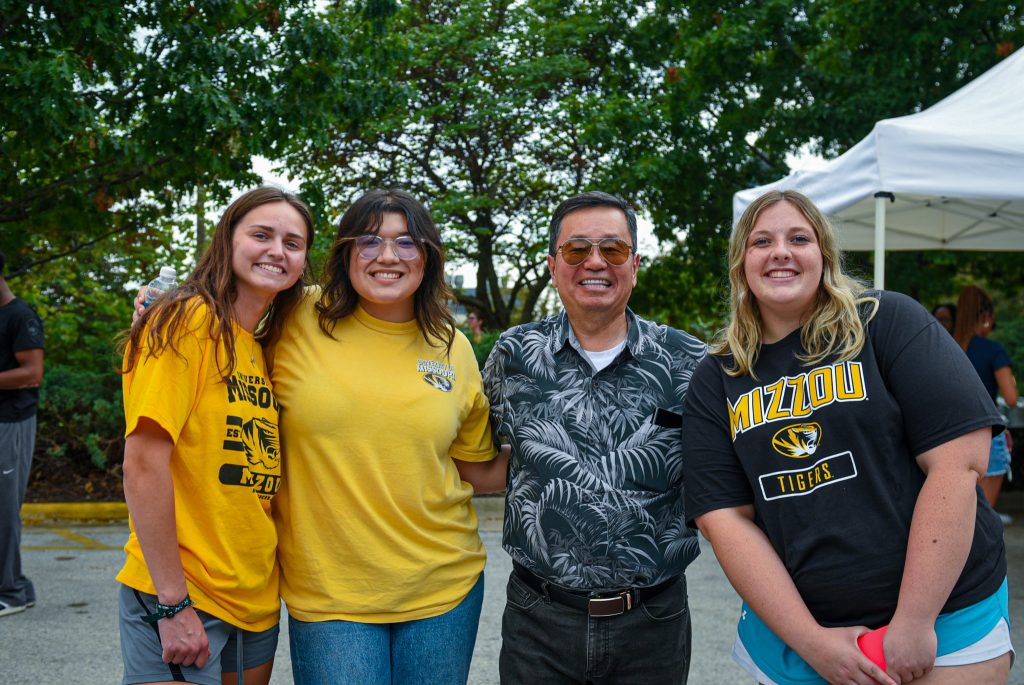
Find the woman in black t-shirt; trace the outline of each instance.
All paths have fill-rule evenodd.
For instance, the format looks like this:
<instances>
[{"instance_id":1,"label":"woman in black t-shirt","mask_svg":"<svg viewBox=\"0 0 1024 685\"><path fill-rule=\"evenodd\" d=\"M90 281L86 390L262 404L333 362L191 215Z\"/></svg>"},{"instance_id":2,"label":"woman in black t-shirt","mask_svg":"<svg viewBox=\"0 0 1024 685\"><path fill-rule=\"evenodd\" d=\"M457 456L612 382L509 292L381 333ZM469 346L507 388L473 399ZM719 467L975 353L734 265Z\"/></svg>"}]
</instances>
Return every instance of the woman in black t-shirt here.
<instances>
[{"instance_id":1,"label":"woman in black t-shirt","mask_svg":"<svg viewBox=\"0 0 1024 685\"><path fill-rule=\"evenodd\" d=\"M731 320L720 342L694 375L687 395L683 429L687 516L711 542L722 567L744 601L733 657L760 682L790 685L809 683L1006 683L1011 660L1005 554L999 521L976 486L986 467L990 437L1003 426L975 372L953 340L921 306L900 294L870 291L842 272L835 232L807 197L787 191L767 193L750 205L738 223L730 243ZM858 637L884 625L883 658L875 662L858 648Z\"/></svg>"}]
</instances>

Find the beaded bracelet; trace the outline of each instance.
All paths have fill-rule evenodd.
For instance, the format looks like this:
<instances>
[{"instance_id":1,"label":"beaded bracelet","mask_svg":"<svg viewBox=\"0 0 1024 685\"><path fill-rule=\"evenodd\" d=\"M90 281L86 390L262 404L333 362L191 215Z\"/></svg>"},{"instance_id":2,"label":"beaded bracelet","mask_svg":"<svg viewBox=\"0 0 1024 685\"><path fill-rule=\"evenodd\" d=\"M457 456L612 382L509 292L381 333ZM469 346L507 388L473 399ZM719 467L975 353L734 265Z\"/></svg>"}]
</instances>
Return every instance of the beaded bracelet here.
<instances>
[{"instance_id":1,"label":"beaded bracelet","mask_svg":"<svg viewBox=\"0 0 1024 685\"><path fill-rule=\"evenodd\" d=\"M157 612L143 616L142 620L148 623L155 623L164 618L170 618L185 609L195 604L188 594L186 594L185 598L176 605L168 605L157 603Z\"/></svg>"}]
</instances>

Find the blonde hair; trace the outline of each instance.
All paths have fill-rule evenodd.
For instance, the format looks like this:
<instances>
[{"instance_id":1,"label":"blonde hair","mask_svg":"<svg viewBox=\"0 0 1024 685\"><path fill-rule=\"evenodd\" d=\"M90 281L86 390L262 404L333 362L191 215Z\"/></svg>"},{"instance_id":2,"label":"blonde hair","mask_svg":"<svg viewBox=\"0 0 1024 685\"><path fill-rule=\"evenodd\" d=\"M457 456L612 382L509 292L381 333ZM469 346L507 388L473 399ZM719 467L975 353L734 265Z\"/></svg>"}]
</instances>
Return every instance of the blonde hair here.
<instances>
[{"instance_id":1,"label":"blonde hair","mask_svg":"<svg viewBox=\"0 0 1024 685\"><path fill-rule=\"evenodd\" d=\"M801 327L801 343L808 354L799 356L800 361L810 365L834 355L837 361L846 361L859 354L865 343L865 321L870 320L878 306L877 298L863 296L868 286L843 272L841 255L833 226L815 205L803 194L791 190L766 192L749 205L737 223L729 244L730 318L728 325L711 348L712 355L733 355L733 366L725 371L731 376L754 375L753 371L763 340L763 323L757 302L746 280L744 266L747 241L761 211L784 200L797 208L814 228L822 256L822 278L811 316ZM861 303L872 303L873 307L863 322L858 307Z\"/></svg>"}]
</instances>

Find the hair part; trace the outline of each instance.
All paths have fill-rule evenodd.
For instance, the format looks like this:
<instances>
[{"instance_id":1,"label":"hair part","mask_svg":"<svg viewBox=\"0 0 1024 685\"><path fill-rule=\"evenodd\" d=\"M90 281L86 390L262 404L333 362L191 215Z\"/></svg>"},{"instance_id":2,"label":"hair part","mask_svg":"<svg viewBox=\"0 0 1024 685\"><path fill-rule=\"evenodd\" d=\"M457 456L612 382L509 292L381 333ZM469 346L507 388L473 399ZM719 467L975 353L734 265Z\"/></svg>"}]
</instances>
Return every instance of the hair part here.
<instances>
[{"instance_id":1,"label":"hair part","mask_svg":"<svg viewBox=\"0 0 1024 685\"><path fill-rule=\"evenodd\" d=\"M455 336L455 322L447 304L451 295L444 278L445 254L440 234L428 210L412 194L400 189L377 190L367 191L347 209L339 221L335 241L325 267L324 284L320 299L316 304L319 326L324 333L333 337L333 329L338 321L356 310L360 297L351 282L350 265L354 242L351 238L370 233L378 233L386 214L397 214L405 219L408 234L421 244L424 263L423 280L414 295L414 316L427 344L443 346L449 353Z\"/></svg>"},{"instance_id":2,"label":"hair part","mask_svg":"<svg viewBox=\"0 0 1024 685\"><path fill-rule=\"evenodd\" d=\"M580 210L595 207L610 207L618 209L624 213L631 238L633 253L637 253L638 233L637 218L634 210L628 202L619 196L600 191L590 191L568 198L560 203L555 210L551 219L548 252L549 256L554 256L558 248L558 240L560 236L563 219L570 213Z\"/></svg>"},{"instance_id":3,"label":"hair part","mask_svg":"<svg viewBox=\"0 0 1024 685\"><path fill-rule=\"evenodd\" d=\"M4 278L5 276L6 262L6 258L3 252L0 250L0 278Z\"/></svg>"},{"instance_id":4,"label":"hair part","mask_svg":"<svg viewBox=\"0 0 1024 685\"><path fill-rule=\"evenodd\" d=\"M223 342L227 358L217 360L222 378L227 379L233 372L236 359L233 323L237 321L235 302L237 295L237 280L232 267L234 233L238 224L249 212L263 205L285 201L301 215L307 231L306 260L302 275L290 288L277 294L254 332L254 337L265 347L272 344L280 337L285 320L301 299L304 287L308 284L310 250L314 239L314 225L310 208L296 195L272 186L263 186L244 193L230 204L218 222L210 244L192 273L175 289L156 300L125 335L121 347L130 350L121 373L126 373L133 368L145 331L148 356L155 358L167 348L180 355L173 343L198 307L203 303L214 313L210 321L209 337Z\"/></svg>"},{"instance_id":5,"label":"hair part","mask_svg":"<svg viewBox=\"0 0 1024 685\"><path fill-rule=\"evenodd\" d=\"M833 226L811 200L796 190L768 191L752 202L746 209L735 226L728 248L730 291L730 321L711 348L712 355L732 355L734 365L725 369L730 376L755 375L753 371L763 340L763 320L756 300L746 280L744 265L748 240L761 211L783 201L789 202L799 210L814 229L822 256L822 277L813 311L801 328L801 342L807 353L798 357L804 364L811 365L833 356L840 362L851 359L859 354L865 342L865 323L873 316L878 304L877 298L863 295L868 287L860 281L844 273L837 237ZM871 302L871 310L862 321L859 305Z\"/></svg>"},{"instance_id":6,"label":"hair part","mask_svg":"<svg viewBox=\"0 0 1024 685\"><path fill-rule=\"evenodd\" d=\"M962 288L958 299L953 336L962 349L966 350L971 340L975 335L975 329L985 316L990 316L994 321L994 306L991 298L986 291L977 286L969 285Z\"/></svg>"}]
</instances>

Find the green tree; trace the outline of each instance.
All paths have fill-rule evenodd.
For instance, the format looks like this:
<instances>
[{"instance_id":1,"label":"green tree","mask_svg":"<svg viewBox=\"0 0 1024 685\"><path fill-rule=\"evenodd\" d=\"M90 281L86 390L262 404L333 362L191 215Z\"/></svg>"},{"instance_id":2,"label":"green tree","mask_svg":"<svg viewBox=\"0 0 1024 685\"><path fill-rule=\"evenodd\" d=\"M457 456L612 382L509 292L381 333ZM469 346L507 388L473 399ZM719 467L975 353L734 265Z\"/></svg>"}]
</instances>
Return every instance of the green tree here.
<instances>
[{"instance_id":1,"label":"green tree","mask_svg":"<svg viewBox=\"0 0 1024 685\"><path fill-rule=\"evenodd\" d=\"M340 210L358 194L372 187L404 186L429 203L453 259L477 265L477 292L456 294L463 303L480 310L495 328L534 318L549 277L545 264L549 215L557 203L565 197L595 186L617 191L610 165L623 137L617 135L647 103L644 82L633 72L630 48L621 38L622 28L637 23L642 11L632 3L481 0L404 3L389 21L384 32L372 36L370 51L379 57L373 74L379 95L358 122L345 115L327 124L325 135L293 150L286 159L291 170L304 165L303 175ZM341 25L353 25L352 8L334 9L333 19ZM628 143L641 147L648 134L639 126Z\"/></svg>"},{"instance_id":2,"label":"green tree","mask_svg":"<svg viewBox=\"0 0 1024 685\"><path fill-rule=\"evenodd\" d=\"M251 168L252 155L273 156L294 137L305 139L339 101L317 96L320 92L342 91L362 73L357 53L351 50L351 37L326 21L314 0L167 2L155 0L115 3L98 0L22 2L0 0L0 249L7 255L12 288L41 311L47 331L47 361L40 418L40 451L54 459L88 457L98 467L117 460L120 453L120 380L115 373L114 335L131 320L129 286L145 282L163 262L187 268L203 242L205 225L187 216L224 205L237 190L261 181ZM367 27L393 10L391 1L372 0L360 4L358 13Z\"/></svg>"}]
</instances>

